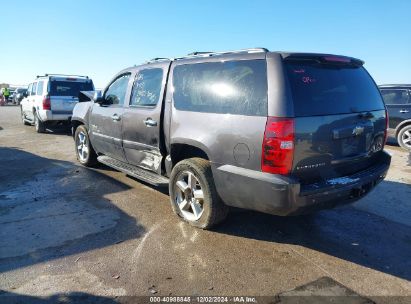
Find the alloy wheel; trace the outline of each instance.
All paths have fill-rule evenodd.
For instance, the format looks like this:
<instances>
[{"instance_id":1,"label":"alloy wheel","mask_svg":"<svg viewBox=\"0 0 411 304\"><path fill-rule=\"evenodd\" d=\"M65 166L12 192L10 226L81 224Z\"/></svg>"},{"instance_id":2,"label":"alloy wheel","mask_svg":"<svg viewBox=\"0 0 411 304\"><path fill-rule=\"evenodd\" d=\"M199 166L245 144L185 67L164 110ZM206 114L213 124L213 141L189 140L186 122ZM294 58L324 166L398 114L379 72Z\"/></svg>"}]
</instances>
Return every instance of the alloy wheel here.
<instances>
[{"instance_id":1,"label":"alloy wheel","mask_svg":"<svg viewBox=\"0 0 411 304\"><path fill-rule=\"evenodd\" d=\"M411 130L407 130L405 131L404 131L401 137L401 140L404 146L405 146L409 149L411 149Z\"/></svg>"},{"instance_id":2,"label":"alloy wheel","mask_svg":"<svg viewBox=\"0 0 411 304\"><path fill-rule=\"evenodd\" d=\"M83 132L79 132L78 136L77 137L77 147L78 155L81 161L86 161L89 153L88 140L86 134Z\"/></svg>"},{"instance_id":3,"label":"alloy wheel","mask_svg":"<svg viewBox=\"0 0 411 304\"><path fill-rule=\"evenodd\" d=\"M196 221L200 219L204 211L204 194L200 183L198 179L192 172L188 171L183 171L179 176L174 186L176 195L175 200L176 204L180 210L181 214L186 220L191 221Z\"/></svg>"}]
</instances>

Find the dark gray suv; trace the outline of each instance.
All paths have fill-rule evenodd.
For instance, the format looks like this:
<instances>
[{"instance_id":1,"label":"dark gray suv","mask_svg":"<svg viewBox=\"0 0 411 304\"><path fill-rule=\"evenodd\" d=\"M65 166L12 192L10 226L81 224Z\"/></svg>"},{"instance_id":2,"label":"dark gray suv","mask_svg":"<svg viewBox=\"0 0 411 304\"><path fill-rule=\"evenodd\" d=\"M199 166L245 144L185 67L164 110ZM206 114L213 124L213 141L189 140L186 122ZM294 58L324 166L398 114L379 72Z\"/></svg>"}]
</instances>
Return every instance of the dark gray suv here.
<instances>
[{"instance_id":1,"label":"dark gray suv","mask_svg":"<svg viewBox=\"0 0 411 304\"><path fill-rule=\"evenodd\" d=\"M405 149L411 151L411 84L405 85L407 84L393 84L389 85L383 85L379 86L383 98L388 111L389 123L388 136L395 138L400 146Z\"/></svg>"},{"instance_id":2,"label":"dark gray suv","mask_svg":"<svg viewBox=\"0 0 411 304\"><path fill-rule=\"evenodd\" d=\"M182 219L199 228L209 228L226 217L229 205L284 216L355 201L367 193L384 178L392 158L383 150L387 134L387 113L377 86L364 68L361 60L349 57L321 54L271 52L258 48L226 52L197 52L184 57L171 59L157 58L142 65L125 69L116 75L101 95L84 92L91 100L78 103L73 112L72 122L77 158L82 165L91 166L97 161L154 185L168 185L172 208Z\"/></svg>"}]
</instances>

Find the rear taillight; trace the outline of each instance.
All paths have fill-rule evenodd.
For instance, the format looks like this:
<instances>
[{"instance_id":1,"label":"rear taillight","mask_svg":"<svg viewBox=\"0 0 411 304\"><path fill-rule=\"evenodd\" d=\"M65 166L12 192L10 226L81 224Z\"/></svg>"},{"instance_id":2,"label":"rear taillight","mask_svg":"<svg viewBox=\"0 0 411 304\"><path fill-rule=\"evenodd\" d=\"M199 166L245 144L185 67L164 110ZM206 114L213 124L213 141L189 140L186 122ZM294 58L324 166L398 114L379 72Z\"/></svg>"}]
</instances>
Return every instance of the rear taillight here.
<instances>
[{"instance_id":1,"label":"rear taillight","mask_svg":"<svg viewBox=\"0 0 411 304\"><path fill-rule=\"evenodd\" d=\"M386 108L385 111L385 125L384 140L384 145L386 144L388 136L389 120L388 112Z\"/></svg>"},{"instance_id":2,"label":"rear taillight","mask_svg":"<svg viewBox=\"0 0 411 304\"><path fill-rule=\"evenodd\" d=\"M284 118L268 117L265 130L262 148L262 157L261 168L263 172L278 174L286 174L290 173L292 166L294 150L294 119L288 118Z\"/></svg>"},{"instance_id":3,"label":"rear taillight","mask_svg":"<svg viewBox=\"0 0 411 304\"><path fill-rule=\"evenodd\" d=\"M45 96L43 99L42 103L43 107L43 110L51 110L51 104L49 96Z\"/></svg>"}]
</instances>

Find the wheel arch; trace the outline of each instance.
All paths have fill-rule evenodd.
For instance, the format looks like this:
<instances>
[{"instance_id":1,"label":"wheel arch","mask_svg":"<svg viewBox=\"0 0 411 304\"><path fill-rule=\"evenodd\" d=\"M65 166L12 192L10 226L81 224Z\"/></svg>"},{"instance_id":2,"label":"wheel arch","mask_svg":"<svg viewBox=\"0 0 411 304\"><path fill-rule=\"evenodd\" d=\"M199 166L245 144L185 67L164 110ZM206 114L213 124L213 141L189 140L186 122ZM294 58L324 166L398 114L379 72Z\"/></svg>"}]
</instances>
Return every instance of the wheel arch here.
<instances>
[{"instance_id":1,"label":"wheel arch","mask_svg":"<svg viewBox=\"0 0 411 304\"><path fill-rule=\"evenodd\" d=\"M83 120L79 119L75 119L73 120L72 118L71 123L72 136L74 137L76 130L80 125L85 125L85 122Z\"/></svg>"},{"instance_id":2,"label":"wheel arch","mask_svg":"<svg viewBox=\"0 0 411 304\"><path fill-rule=\"evenodd\" d=\"M198 143L191 142L187 143L180 142L176 142L172 144L171 143L170 152L170 156L173 168L178 162L188 158L199 157L210 161L211 160L206 148L200 144Z\"/></svg>"},{"instance_id":3,"label":"wheel arch","mask_svg":"<svg viewBox=\"0 0 411 304\"><path fill-rule=\"evenodd\" d=\"M395 137L397 138L398 135L401 129L408 125L411 125L411 119L406 120L403 121L396 127L395 132Z\"/></svg>"}]
</instances>

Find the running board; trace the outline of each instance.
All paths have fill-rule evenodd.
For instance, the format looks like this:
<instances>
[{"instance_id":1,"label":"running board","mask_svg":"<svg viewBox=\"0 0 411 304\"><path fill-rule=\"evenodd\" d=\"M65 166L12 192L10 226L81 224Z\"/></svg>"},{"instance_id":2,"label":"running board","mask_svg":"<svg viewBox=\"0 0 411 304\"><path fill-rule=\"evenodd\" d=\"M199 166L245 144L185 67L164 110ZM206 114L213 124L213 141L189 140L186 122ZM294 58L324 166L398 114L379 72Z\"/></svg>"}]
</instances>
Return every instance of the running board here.
<instances>
[{"instance_id":1,"label":"running board","mask_svg":"<svg viewBox=\"0 0 411 304\"><path fill-rule=\"evenodd\" d=\"M125 163L121 161L115 159L108 156L102 155L103 156L98 156L97 160L101 163L113 168L126 174L146 182L155 186L164 187L169 185L169 179L165 177L149 171L130 164Z\"/></svg>"}]
</instances>

